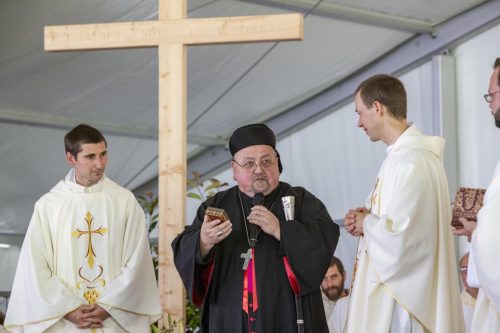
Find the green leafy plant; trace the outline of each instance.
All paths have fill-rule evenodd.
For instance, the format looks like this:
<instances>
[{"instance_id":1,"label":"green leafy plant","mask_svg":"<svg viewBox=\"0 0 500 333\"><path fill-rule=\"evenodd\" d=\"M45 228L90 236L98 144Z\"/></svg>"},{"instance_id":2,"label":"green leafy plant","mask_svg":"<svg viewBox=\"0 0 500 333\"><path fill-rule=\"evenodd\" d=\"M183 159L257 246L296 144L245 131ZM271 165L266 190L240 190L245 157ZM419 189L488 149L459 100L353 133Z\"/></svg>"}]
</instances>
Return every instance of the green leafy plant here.
<instances>
[{"instance_id":1,"label":"green leafy plant","mask_svg":"<svg viewBox=\"0 0 500 333\"><path fill-rule=\"evenodd\" d=\"M192 172L192 178L187 179L187 184L193 191L187 193L187 197L203 201L217 193L222 188L229 185L225 182L221 182L215 178L210 178L204 182L200 173ZM153 192L149 191L142 195L138 196L137 199L144 211L146 216L148 234L150 235L157 226L158 222L158 198ZM196 333L200 331L201 317L201 313L199 308L191 302L188 297L186 304L186 322L185 333ZM151 325L151 333L173 333L179 327L179 323L172 318L169 313L167 316L167 326L160 330L156 324ZM159 261L157 244L151 244L151 250L156 278L158 281L158 269Z\"/></svg>"},{"instance_id":2,"label":"green leafy plant","mask_svg":"<svg viewBox=\"0 0 500 333\"><path fill-rule=\"evenodd\" d=\"M192 192L188 192L187 195L190 198L197 199L203 201L214 195L222 188L228 186L227 182L222 183L218 179L214 178L210 178L206 181L209 184L205 184L205 182L202 178L201 174L197 172L192 172L192 178L187 179L187 185L191 187L193 190Z\"/></svg>"}]
</instances>

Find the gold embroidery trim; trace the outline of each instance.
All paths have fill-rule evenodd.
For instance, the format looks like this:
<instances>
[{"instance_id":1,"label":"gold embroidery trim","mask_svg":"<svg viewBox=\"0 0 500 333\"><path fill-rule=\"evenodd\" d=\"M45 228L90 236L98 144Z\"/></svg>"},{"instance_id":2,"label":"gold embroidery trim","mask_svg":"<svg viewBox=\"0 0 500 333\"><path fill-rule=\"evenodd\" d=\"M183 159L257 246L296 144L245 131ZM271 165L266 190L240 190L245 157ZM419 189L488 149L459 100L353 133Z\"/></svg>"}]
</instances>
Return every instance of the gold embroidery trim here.
<instances>
[{"instance_id":1,"label":"gold embroidery trim","mask_svg":"<svg viewBox=\"0 0 500 333\"><path fill-rule=\"evenodd\" d=\"M97 304L101 304L106 306L110 308L118 309L118 310L133 314L137 315L150 316L157 316L159 315L163 317L163 314L161 313L151 314L147 314L133 311L129 310L106 303L102 302L97 302Z\"/></svg>"},{"instance_id":2,"label":"gold embroidery trim","mask_svg":"<svg viewBox=\"0 0 500 333\"><path fill-rule=\"evenodd\" d=\"M49 318L41 320L30 322L23 323L19 324L14 324L4 325L4 328L11 327L21 327L23 326L36 324L60 318L62 318L68 314L69 313L79 308L81 306L78 306L67 312L61 315L59 315Z\"/></svg>"},{"instance_id":3,"label":"gold embroidery trim","mask_svg":"<svg viewBox=\"0 0 500 333\"><path fill-rule=\"evenodd\" d=\"M370 195L370 201L369 213L373 213L372 212L373 207L377 201L377 198L380 198L380 192L381 186L379 186L379 182L381 184L379 176L376 181ZM358 237L357 247L356 245L357 252L353 266L353 274L351 280L351 286L350 295L354 294L353 293L355 278L357 272L358 262L358 256L360 255L359 246L360 240L362 236ZM351 304L352 297L350 297L347 311L346 318L342 332L346 329L348 321ZM380 205L378 205L378 209L380 213Z\"/></svg>"},{"instance_id":4,"label":"gold embroidery trim","mask_svg":"<svg viewBox=\"0 0 500 333\"><path fill-rule=\"evenodd\" d=\"M415 320L424 328L425 332L429 332L432 333L432 332L421 320L402 303L396 295L387 285L382 282L380 276L374 266L371 260L371 258L367 250L366 254L368 258L370 266L371 266L376 275L379 282L382 286L397 303L409 314L409 316Z\"/></svg>"}]
</instances>

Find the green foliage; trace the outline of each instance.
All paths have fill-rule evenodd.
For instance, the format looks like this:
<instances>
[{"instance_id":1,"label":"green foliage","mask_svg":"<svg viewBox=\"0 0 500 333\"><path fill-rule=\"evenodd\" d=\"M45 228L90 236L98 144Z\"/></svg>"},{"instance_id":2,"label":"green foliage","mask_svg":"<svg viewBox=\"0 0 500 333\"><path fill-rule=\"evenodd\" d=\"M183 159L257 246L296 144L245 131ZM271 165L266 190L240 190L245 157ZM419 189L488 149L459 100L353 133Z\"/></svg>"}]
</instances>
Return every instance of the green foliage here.
<instances>
[{"instance_id":1,"label":"green foliage","mask_svg":"<svg viewBox=\"0 0 500 333\"><path fill-rule=\"evenodd\" d=\"M187 193L187 197L203 201L217 193L222 188L229 185L225 182L223 183L215 178L209 178L207 186L198 172L192 172L193 177L187 180L187 185L192 188L194 192ZM150 190L143 195L136 197L139 203L143 209L146 216L148 235L157 227L158 221L158 197L154 195ZM186 324L185 332L199 332L201 321L201 316L200 309L191 302L188 297L186 304ZM151 333L173 333L180 324L171 317L169 313L167 316L167 327L161 330L154 323L151 327ZM154 269L158 281L158 267L159 261L157 244L153 244L151 247Z\"/></svg>"},{"instance_id":2,"label":"green foliage","mask_svg":"<svg viewBox=\"0 0 500 333\"><path fill-rule=\"evenodd\" d=\"M170 314L168 314L167 317L167 327L164 329L162 333L173 333L175 329L178 325L178 322L174 320Z\"/></svg>"},{"instance_id":3,"label":"green foliage","mask_svg":"<svg viewBox=\"0 0 500 333\"><path fill-rule=\"evenodd\" d=\"M200 309L191 302L188 297L188 299L186 305L186 321L187 323L186 328L189 329L194 332L196 329L200 327L201 323L201 316Z\"/></svg>"},{"instance_id":4,"label":"green foliage","mask_svg":"<svg viewBox=\"0 0 500 333\"><path fill-rule=\"evenodd\" d=\"M206 180L209 184L205 185L205 181L203 180L201 175L197 172L192 172L192 178L188 178L187 185L193 189L193 192L188 192L187 195L190 198L196 199L202 201L204 201L210 197L214 195L222 188L228 186L227 182L222 183L218 179L214 178L210 178Z\"/></svg>"}]
</instances>

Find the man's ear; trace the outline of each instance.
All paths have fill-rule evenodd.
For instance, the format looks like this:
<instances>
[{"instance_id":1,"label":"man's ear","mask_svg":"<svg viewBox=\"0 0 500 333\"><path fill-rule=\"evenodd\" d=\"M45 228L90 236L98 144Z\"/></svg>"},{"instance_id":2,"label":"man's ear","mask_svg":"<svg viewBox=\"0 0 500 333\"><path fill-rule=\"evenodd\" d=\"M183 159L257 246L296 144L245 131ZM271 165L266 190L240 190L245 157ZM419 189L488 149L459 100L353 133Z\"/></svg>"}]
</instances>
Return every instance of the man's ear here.
<instances>
[{"instance_id":1,"label":"man's ear","mask_svg":"<svg viewBox=\"0 0 500 333\"><path fill-rule=\"evenodd\" d=\"M236 164L232 161L231 160L231 165L233 176L233 180L236 181L237 181L236 176L236 166L233 164Z\"/></svg>"},{"instance_id":2,"label":"man's ear","mask_svg":"<svg viewBox=\"0 0 500 333\"><path fill-rule=\"evenodd\" d=\"M74 156L69 152L67 152L66 155L66 159L69 165L74 166L76 164L76 160Z\"/></svg>"},{"instance_id":3,"label":"man's ear","mask_svg":"<svg viewBox=\"0 0 500 333\"><path fill-rule=\"evenodd\" d=\"M380 113L378 114L383 115L385 112L385 106L381 103L379 101L375 100L373 104L373 108L375 108L376 113Z\"/></svg>"}]
</instances>

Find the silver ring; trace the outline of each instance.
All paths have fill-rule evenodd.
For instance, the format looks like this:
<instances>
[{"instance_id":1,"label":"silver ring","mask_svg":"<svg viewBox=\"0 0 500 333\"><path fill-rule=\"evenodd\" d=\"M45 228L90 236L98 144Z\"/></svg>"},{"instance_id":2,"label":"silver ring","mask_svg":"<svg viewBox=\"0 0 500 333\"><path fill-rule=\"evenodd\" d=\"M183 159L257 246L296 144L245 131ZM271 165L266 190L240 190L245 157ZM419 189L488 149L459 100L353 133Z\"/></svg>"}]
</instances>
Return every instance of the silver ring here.
<instances>
[{"instance_id":1,"label":"silver ring","mask_svg":"<svg viewBox=\"0 0 500 333\"><path fill-rule=\"evenodd\" d=\"M221 237L223 234L223 232L221 231L217 232L216 235L217 237Z\"/></svg>"}]
</instances>

